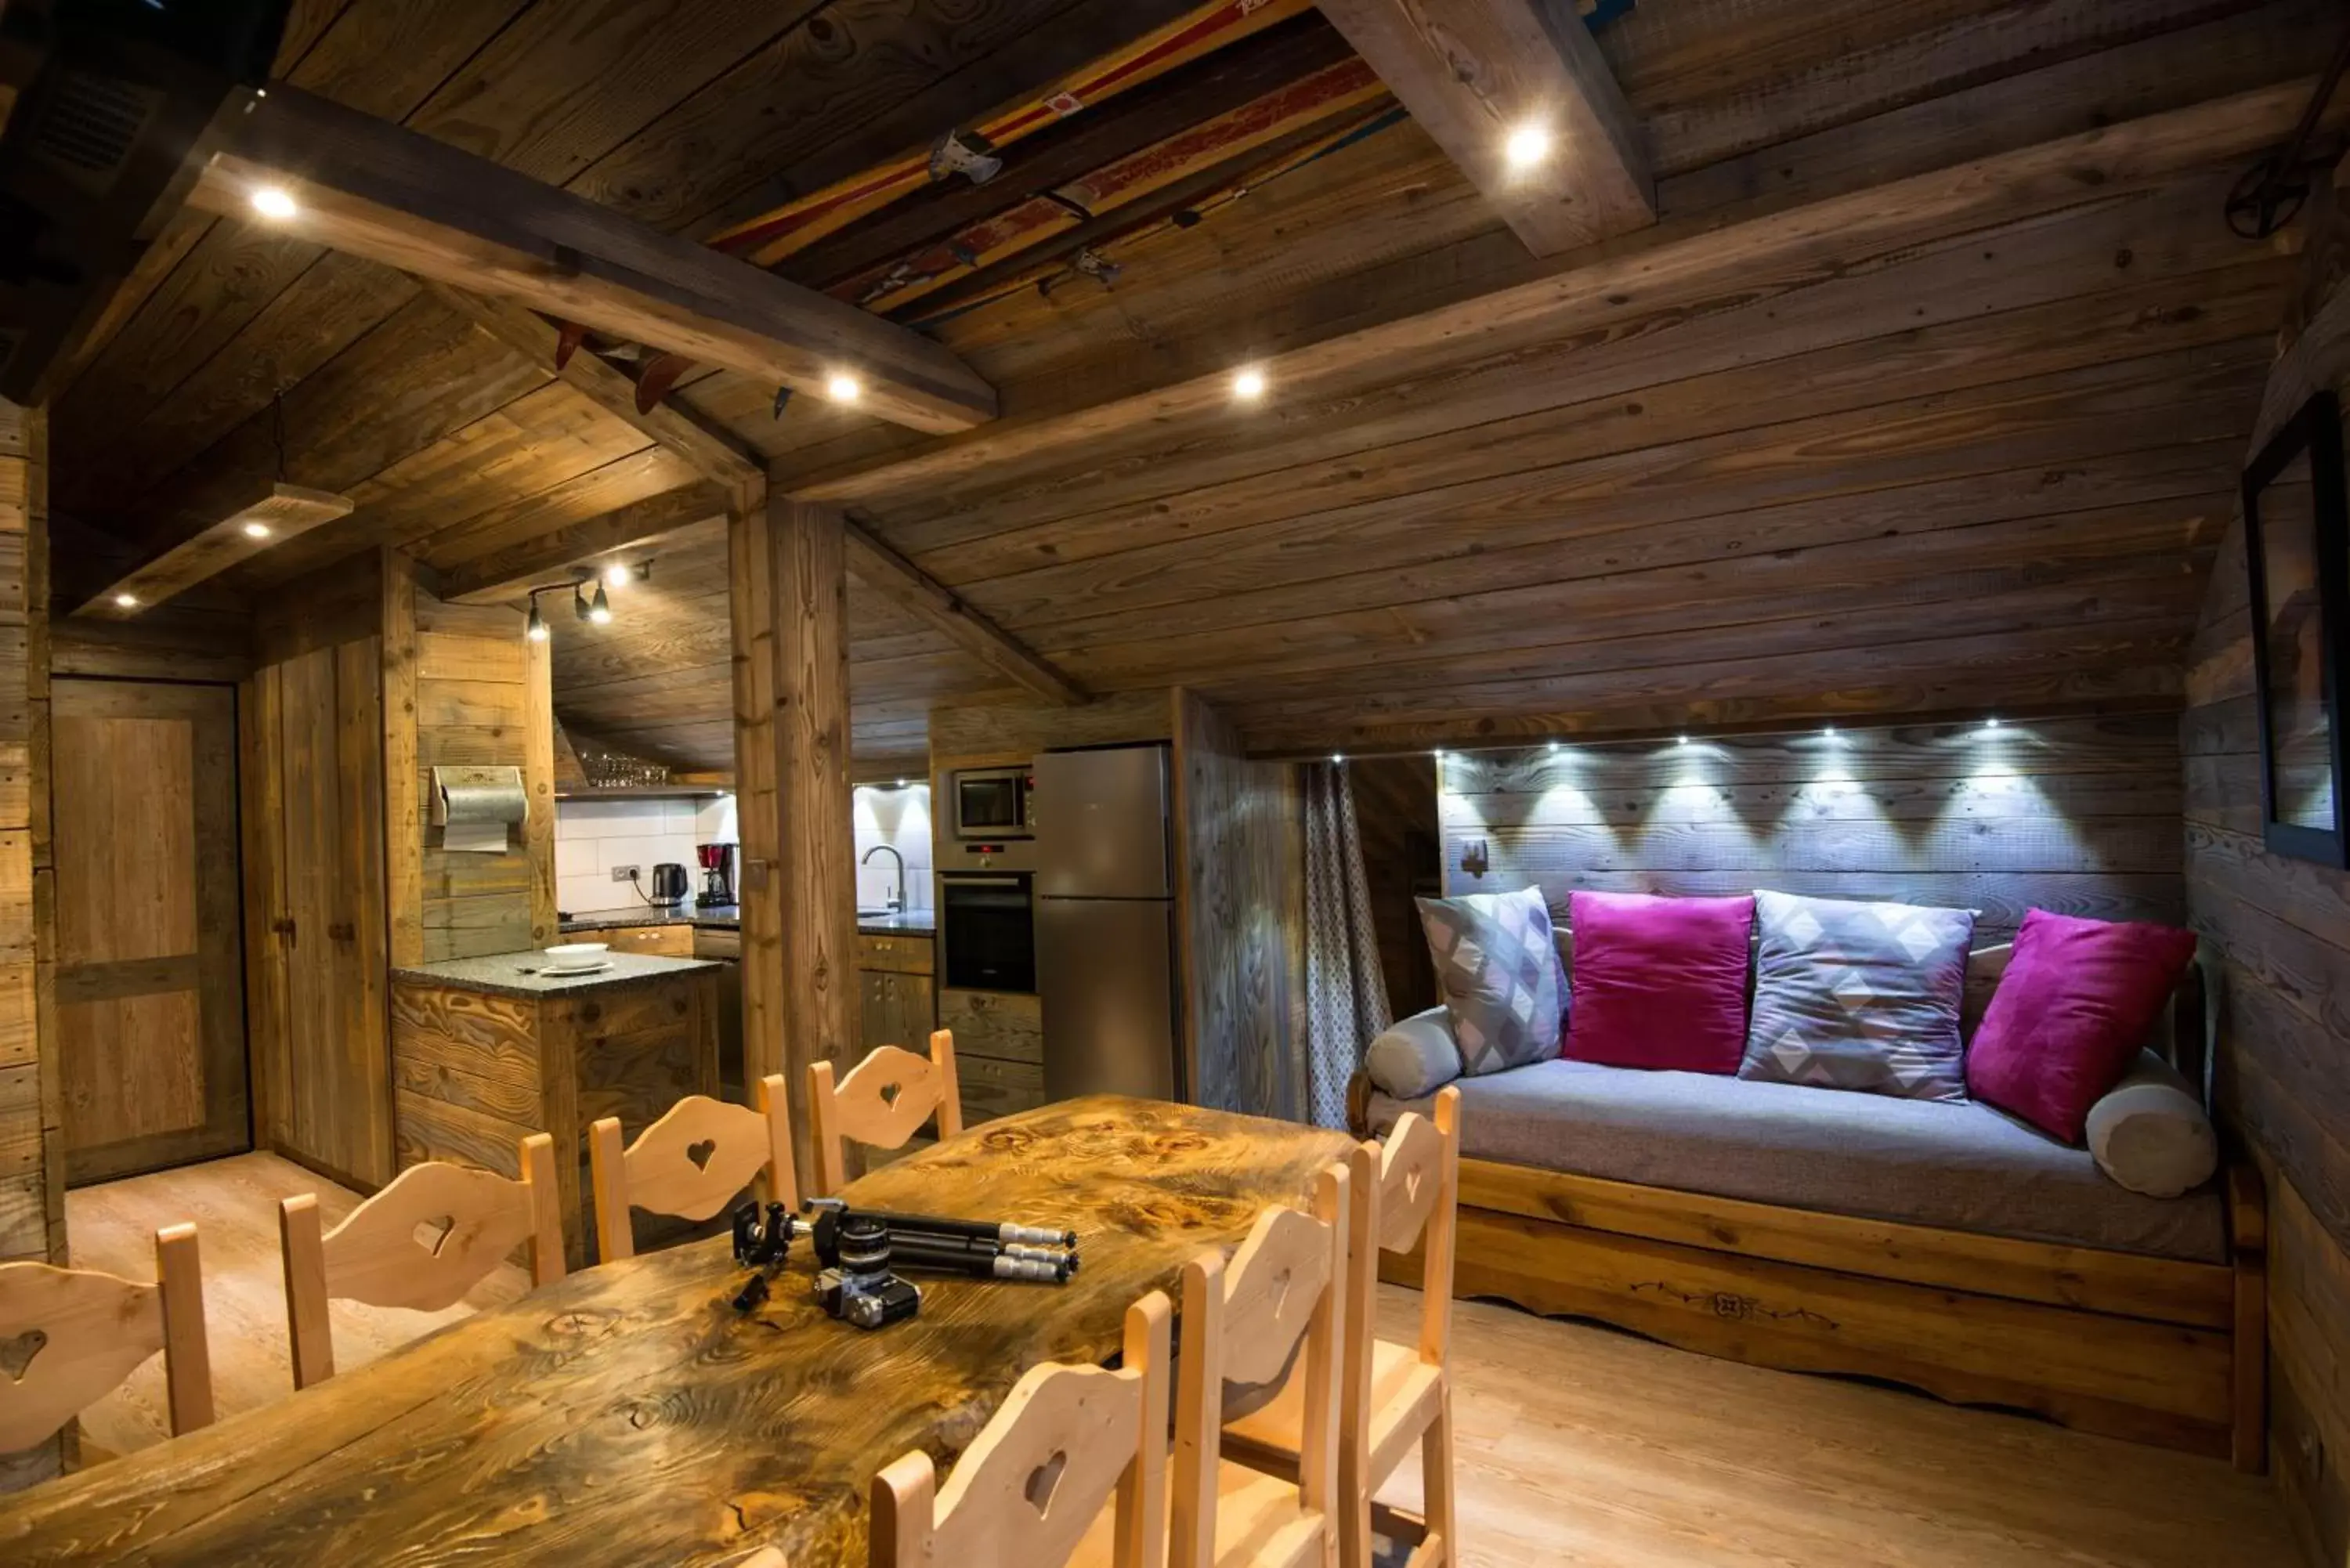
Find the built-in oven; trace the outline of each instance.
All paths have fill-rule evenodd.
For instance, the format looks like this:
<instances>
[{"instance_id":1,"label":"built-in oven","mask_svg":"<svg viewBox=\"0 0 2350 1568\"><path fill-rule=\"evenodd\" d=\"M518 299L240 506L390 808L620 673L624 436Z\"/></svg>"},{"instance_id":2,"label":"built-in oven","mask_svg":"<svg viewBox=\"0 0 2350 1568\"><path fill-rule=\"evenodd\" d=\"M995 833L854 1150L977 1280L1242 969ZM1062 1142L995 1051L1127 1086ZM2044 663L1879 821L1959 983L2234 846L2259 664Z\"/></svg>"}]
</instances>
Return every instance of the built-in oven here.
<instances>
[{"instance_id":1,"label":"built-in oven","mask_svg":"<svg viewBox=\"0 0 2350 1568\"><path fill-rule=\"evenodd\" d=\"M1035 948L1031 876L1024 873L940 873L937 882L940 963L945 988L1034 993L1035 990Z\"/></svg>"},{"instance_id":2,"label":"built-in oven","mask_svg":"<svg viewBox=\"0 0 2350 1568\"><path fill-rule=\"evenodd\" d=\"M951 775L951 819L954 836L963 840L993 840L1034 837L1033 770L1024 766L961 770Z\"/></svg>"}]
</instances>

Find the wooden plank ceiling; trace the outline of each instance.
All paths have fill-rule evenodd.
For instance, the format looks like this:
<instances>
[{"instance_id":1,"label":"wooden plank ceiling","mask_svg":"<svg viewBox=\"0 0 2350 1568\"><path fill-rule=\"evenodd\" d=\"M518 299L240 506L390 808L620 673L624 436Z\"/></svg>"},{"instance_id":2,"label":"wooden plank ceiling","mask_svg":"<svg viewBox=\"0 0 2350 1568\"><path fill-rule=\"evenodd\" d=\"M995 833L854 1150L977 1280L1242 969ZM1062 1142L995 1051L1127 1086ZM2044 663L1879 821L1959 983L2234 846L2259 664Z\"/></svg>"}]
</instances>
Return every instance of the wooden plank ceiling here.
<instances>
[{"instance_id":1,"label":"wooden plank ceiling","mask_svg":"<svg viewBox=\"0 0 2350 1568\"><path fill-rule=\"evenodd\" d=\"M1227 709L1254 749L1306 752L1852 714L2175 703L2181 653L2227 510L2298 239L2236 240L2219 217L2231 175L2292 123L2339 13L2324 0L1651 0L1593 18L1657 182L1655 226L1539 259L1311 8L1275 0L1270 26L1010 147L995 181L936 182L772 262L777 272L929 331L999 390L1003 418L972 432L929 437L723 372L687 369L673 398L775 463L779 486L843 504L879 538L1092 693L1190 683ZM221 587L250 597L384 544L449 571L627 507L668 508L650 581L615 591L611 628L556 626L556 706L570 724L692 765L731 765L723 535L692 464L415 279L273 234L263 221L185 215L166 234L54 412L57 509L130 544L184 535L273 478L350 494L357 510L234 568ZM1196 0L685 0L592 7L535 0L301 0L278 67L286 79L677 233L706 239L1036 91L1196 6ZM877 593L851 597L854 745L865 777L918 767L932 706L1014 697L1004 679ZM1229 375L1253 363L1270 384L1253 403L1228 396Z\"/></svg>"}]
</instances>

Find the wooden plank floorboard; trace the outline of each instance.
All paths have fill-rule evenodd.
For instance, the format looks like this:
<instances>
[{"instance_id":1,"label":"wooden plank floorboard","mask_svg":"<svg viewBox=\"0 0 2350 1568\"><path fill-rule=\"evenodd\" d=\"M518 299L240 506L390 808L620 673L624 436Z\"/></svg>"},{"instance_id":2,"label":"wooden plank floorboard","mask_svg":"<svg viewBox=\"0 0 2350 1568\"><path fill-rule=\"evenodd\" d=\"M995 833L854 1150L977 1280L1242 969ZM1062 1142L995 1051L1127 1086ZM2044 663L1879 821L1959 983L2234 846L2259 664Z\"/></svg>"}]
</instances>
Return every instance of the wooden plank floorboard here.
<instances>
[{"instance_id":1,"label":"wooden plank floorboard","mask_svg":"<svg viewBox=\"0 0 2350 1568\"><path fill-rule=\"evenodd\" d=\"M217 1415L222 1418L289 1397L293 1391L277 1228L277 1204L286 1197L314 1191L328 1229L338 1223L359 1201L358 1194L275 1154L255 1153L72 1190L66 1199L72 1264L143 1280L154 1277L154 1230L185 1220L197 1225ZM436 1314L336 1301L329 1307L338 1369L353 1370L450 1322L514 1300L529 1289L527 1272L510 1262L473 1289L460 1304ZM163 1441L169 1432L161 1361L152 1358L82 1417L84 1455L121 1454Z\"/></svg>"},{"instance_id":2,"label":"wooden plank floorboard","mask_svg":"<svg viewBox=\"0 0 2350 1568\"><path fill-rule=\"evenodd\" d=\"M1455 1316L1459 1482L1466 1568L2278 1568L2297 1559L2271 1485L2210 1460L2095 1438L2016 1417L1960 1409L1906 1393L1719 1362L1596 1327L1544 1320L1499 1304L1461 1303ZM150 1277L154 1228L185 1218L199 1224L218 1407L224 1417L291 1394L275 1223L278 1198L315 1190L331 1225L355 1202L354 1195L274 1155L255 1154L81 1189L68 1197L74 1262ZM444 1314L334 1306L338 1365L356 1366L472 1311L514 1299L525 1282L511 1266ZM161 1363L151 1363L84 1417L88 1448L115 1453L164 1440ZM1417 1331L1419 1298L1407 1289L1380 1287L1383 1332L1407 1340ZM1419 1465L1409 1459L1383 1501L1417 1512Z\"/></svg>"}]
</instances>

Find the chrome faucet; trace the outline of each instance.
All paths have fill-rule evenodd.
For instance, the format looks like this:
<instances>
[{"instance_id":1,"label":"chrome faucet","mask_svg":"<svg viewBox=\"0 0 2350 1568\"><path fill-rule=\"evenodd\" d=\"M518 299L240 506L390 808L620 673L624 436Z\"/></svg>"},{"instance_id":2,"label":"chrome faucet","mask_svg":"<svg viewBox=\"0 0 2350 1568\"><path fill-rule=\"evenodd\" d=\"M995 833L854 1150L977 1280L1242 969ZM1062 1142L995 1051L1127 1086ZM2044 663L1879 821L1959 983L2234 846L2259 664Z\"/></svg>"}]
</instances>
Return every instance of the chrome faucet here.
<instances>
[{"instance_id":1,"label":"chrome faucet","mask_svg":"<svg viewBox=\"0 0 2350 1568\"><path fill-rule=\"evenodd\" d=\"M875 854L886 851L891 855L897 869L897 889L890 897L888 907L891 913L902 913L905 907L906 872L902 855L892 846L886 843L877 843L868 849L860 860L860 866L868 864Z\"/></svg>"}]
</instances>

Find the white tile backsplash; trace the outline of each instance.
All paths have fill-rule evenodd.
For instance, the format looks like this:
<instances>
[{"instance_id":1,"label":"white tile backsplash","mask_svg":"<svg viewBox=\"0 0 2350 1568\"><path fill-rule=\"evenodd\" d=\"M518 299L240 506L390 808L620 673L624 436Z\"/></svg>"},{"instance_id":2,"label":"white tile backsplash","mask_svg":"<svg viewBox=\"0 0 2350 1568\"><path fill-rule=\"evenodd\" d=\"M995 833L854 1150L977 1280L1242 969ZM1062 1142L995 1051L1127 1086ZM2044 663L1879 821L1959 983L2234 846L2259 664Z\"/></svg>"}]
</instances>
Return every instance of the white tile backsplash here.
<instances>
[{"instance_id":1,"label":"white tile backsplash","mask_svg":"<svg viewBox=\"0 0 2350 1568\"><path fill-rule=\"evenodd\" d=\"M711 797L642 800L569 800L558 802L556 829L557 908L573 914L642 907L642 898L629 884L609 878L613 866L635 865L648 891L653 865L672 861L686 867L691 887L700 887L694 850L701 842L739 842L735 796L730 794ZM858 788L853 798L854 850L860 862L875 845L887 843L904 857L907 909L925 911L935 908L929 785L922 784L903 788ZM881 908L896 887L896 869L886 854L858 868L858 902L863 908Z\"/></svg>"},{"instance_id":2,"label":"white tile backsplash","mask_svg":"<svg viewBox=\"0 0 2350 1568\"><path fill-rule=\"evenodd\" d=\"M904 860L906 908L910 910L931 910L935 906L929 785L921 783L903 788L858 787L853 804L855 849L858 859L858 902L861 908L884 908L897 883L897 869L888 855L876 855L869 865L864 859L877 845L887 845L898 851Z\"/></svg>"},{"instance_id":3,"label":"white tile backsplash","mask_svg":"<svg viewBox=\"0 0 2350 1568\"><path fill-rule=\"evenodd\" d=\"M628 883L610 879L615 866L632 865L639 868L639 884L649 894L653 866L671 861L686 867L690 888L698 888L700 873L695 852L699 843L723 840L699 831L702 802L691 798L619 800L565 800L557 803L556 840L557 907L572 914L642 908L644 896ZM732 829L731 795L725 821Z\"/></svg>"}]
</instances>

